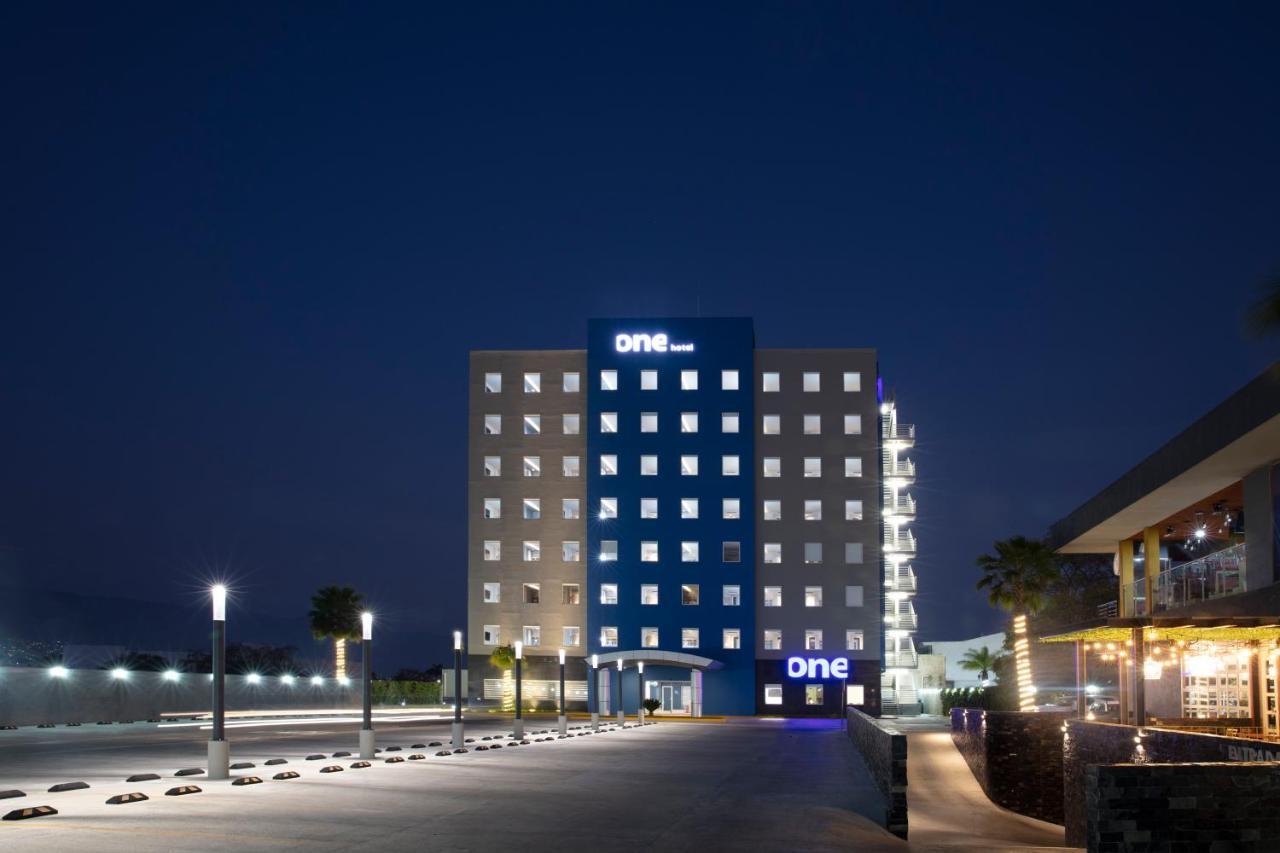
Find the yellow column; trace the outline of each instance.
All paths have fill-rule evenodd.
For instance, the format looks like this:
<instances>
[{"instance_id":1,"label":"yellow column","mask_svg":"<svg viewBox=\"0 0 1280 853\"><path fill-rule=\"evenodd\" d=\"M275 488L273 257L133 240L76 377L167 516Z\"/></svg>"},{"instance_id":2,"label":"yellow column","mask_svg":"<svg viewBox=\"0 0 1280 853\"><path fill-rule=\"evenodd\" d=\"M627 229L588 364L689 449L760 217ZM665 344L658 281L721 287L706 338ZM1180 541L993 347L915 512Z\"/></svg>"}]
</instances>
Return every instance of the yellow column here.
<instances>
[{"instance_id":1,"label":"yellow column","mask_svg":"<svg viewBox=\"0 0 1280 853\"><path fill-rule=\"evenodd\" d=\"M1145 576L1146 615L1150 616L1154 613L1155 605L1155 581L1160 569L1160 530L1156 527L1147 527L1143 531Z\"/></svg>"},{"instance_id":2,"label":"yellow column","mask_svg":"<svg viewBox=\"0 0 1280 853\"><path fill-rule=\"evenodd\" d=\"M1120 605L1119 612L1121 616L1134 616L1134 612L1131 585L1134 580L1133 542L1127 539L1119 541L1119 561Z\"/></svg>"}]
</instances>

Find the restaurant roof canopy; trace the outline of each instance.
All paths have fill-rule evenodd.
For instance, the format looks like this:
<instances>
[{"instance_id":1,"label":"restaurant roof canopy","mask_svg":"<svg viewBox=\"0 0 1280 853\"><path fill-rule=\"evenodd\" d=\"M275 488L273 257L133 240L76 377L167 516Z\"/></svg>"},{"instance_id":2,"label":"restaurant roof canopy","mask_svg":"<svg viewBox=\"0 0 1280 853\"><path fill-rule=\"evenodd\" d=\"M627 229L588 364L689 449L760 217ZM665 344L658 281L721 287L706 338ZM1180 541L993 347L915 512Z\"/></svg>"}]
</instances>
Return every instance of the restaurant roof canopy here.
<instances>
[{"instance_id":1,"label":"restaurant roof canopy","mask_svg":"<svg viewBox=\"0 0 1280 853\"><path fill-rule=\"evenodd\" d=\"M1229 487L1255 469L1274 460L1280 447L1280 362L1276 363L1106 488L1050 528L1049 542L1060 553L1114 553L1119 541L1130 538L1146 527L1157 525L1209 495Z\"/></svg>"},{"instance_id":2,"label":"restaurant roof canopy","mask_svg":"<svg viewBox=\"0 0 1280 853\"><path fill-rule=\"evenodd\" d=\"M1039 637L1040 642L1053 643L1076 642L1125 642L1132 638L1134 628L1146 629L1146 638L1164 640L1240 642L1254 640L1265 641L1280 640L1280 617L1274 616L1249 617L1245 616L1207 617L1168 616L1164 617L1117 617L1095 620L1066 628L1057 633Z\"/></svg>"}]
</instances>

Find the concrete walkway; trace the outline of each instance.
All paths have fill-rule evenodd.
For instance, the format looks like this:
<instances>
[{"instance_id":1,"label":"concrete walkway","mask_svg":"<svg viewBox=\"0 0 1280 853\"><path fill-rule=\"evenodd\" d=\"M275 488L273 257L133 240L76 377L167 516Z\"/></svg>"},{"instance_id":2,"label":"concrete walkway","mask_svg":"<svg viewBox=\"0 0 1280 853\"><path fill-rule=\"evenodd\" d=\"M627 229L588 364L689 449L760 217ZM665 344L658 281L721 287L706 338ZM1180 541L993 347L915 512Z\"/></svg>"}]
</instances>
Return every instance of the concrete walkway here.
<instances>
[{"instance_id":1,"label":"concrete walkway","mask_svg":"<svg viewBox=\"0 0 1280 853\"><path fill-rule=\"evenodd\" d=\"M1014 813L992 803L983 791L946 731L924 731L908 734L908 789L910 850L920 852L969 850L1006 852L1066 849L1063 827Z\"/></svg>"}]
</instances>

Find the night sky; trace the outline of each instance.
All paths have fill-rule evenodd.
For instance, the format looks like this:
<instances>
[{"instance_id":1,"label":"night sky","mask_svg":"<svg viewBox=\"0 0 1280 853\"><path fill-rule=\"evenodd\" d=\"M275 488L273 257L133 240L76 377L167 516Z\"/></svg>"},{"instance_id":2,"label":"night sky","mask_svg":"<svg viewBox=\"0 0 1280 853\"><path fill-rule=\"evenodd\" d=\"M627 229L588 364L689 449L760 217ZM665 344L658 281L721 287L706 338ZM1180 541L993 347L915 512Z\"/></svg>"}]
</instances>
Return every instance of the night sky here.
<instances>
[{"instance_id":1,"label":"night sky","mask_svg":"<svg viewBox=\"0 0 1280 853\"><path fill-rule=\"evenodd\" d=\"M0 13L0 171L0 586L95 593L196 607L206 578L230 577L242 608L300 616L317 585L348 582L367 592L390 630L442 638L465 611L466 373L468 349L583 347L588 316L753 315L759 347L875 346L904 420L918 424L921 639L954 639L992 630L999 620L974 590L974 558L998 538L1044 530L1279 356L1280 342L1245 339L1241 314L1280 262L1280 5L1164 4L746 4L530 4L5 4ZM405 665L443 658L399 649Z\"/></svg>"}]
</instances>

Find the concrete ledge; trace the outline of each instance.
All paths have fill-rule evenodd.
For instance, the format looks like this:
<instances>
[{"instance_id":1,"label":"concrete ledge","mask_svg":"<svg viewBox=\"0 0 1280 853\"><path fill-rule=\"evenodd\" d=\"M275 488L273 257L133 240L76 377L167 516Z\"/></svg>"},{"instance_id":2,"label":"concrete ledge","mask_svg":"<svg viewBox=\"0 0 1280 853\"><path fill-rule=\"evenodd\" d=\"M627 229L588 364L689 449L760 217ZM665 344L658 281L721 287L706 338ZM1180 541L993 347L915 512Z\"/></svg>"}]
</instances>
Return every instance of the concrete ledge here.
<instances>
[{"instance_id":1,"label":"concrete ledge","mask_svg":"<svg viewBox=\"0 0 1280 853\"><path fill-rule=\"evenodd\" d=\"M893 834L905 840L908 836L907 769L907 739L904 734L855 708L847 708L847 730L849 738L862 757L863 761L881 793L884 803L884 826Z\"/></svg>"}]
</instances>

